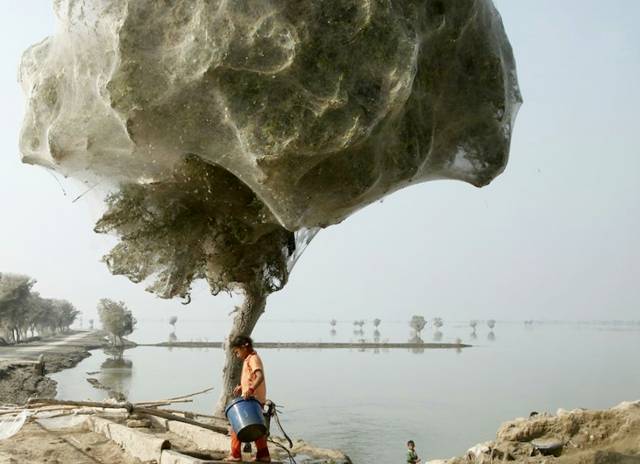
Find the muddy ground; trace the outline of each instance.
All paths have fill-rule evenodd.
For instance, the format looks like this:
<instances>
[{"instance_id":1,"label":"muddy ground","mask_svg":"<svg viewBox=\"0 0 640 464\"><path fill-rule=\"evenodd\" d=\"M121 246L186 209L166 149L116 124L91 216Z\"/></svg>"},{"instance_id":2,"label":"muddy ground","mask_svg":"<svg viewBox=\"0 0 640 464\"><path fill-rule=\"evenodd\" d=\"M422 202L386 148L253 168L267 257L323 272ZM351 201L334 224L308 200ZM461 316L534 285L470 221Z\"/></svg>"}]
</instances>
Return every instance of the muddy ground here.
<instances>
[{"instance_id":1,"label":"muddy ground","mask_svg":"<svg viewBox=\"0 0 640 464\"><path fill-rule=\"evenodd\" d=\"M97 348L103 345L103 335L98 332L72 332L63 336L52 337L33 343L0 347L0 403L22 404L32 397L46 398L55 397L56 393L56 383L46 375L75 366L83 359L90 356L89 350Z\"/></svg>"}]
</instances>

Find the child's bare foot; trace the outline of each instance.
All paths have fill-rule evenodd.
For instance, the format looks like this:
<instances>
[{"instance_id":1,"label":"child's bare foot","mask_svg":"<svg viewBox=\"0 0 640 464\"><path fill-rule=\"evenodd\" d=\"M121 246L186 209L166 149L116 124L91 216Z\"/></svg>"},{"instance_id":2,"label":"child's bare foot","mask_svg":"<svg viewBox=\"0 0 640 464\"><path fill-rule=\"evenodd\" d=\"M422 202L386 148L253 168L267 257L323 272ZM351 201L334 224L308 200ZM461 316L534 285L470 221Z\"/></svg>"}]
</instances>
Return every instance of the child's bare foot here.
<instances>
[{"instance_id":1,"label":"child's bare foot","mask_svg":"<svg viewBox=\"0 0 640 464\"><path fill-rule=\"evenodd\" d=\"M231 456L233 455L229 455L224 458L224 461L229 462L241 462L242 460L242 458Z\"/></svg>"}]
</instances>

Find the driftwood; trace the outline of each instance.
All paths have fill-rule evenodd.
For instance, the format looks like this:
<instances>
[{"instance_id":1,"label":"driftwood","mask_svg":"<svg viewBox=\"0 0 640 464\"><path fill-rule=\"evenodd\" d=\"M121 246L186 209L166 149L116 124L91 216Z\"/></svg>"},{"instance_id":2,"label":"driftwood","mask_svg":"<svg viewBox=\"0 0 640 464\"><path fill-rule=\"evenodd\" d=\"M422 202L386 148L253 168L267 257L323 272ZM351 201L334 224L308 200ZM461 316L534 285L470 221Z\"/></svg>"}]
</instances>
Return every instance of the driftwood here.
<instances>
[{"instance_id":1,"label":"driftwood","mask_svg":"<svg viewBox=\"0 0 640 464\"><path fill-rule=\"evenodd\" d=\"M228 427L225 427L202 423L195 420L190 419L171 413L164 411L160 409L135 407L133 411L136 413L151 415L166 419L185 423L210 430L218 433L225 434L229 433Z\"/></svg>"},{"instance_id":2,"label":"driftwood","mask_svg":"<svg viewBox=\"0 0 640 464\"><path fill-rule=\"evenodd\" d=\"M54 405L66 407L70 406L79 407L90 407L112 409L125 409L131 414L143 414L150 415L166 419L185 423L213 431L219 433L228 434L228 427L202 423L192 419L153 407L161 403L120 403L106 402L78 401L47 399L33 399L28 401L28 404L36 408L40 405ZM188 396L203 393L212 389L210 389L190 395L185 395L174 400L164 400L163 404L170 401L177 402L184 402ZM179 412L183 414L188 414L185 412ZM56 408L47 408L51 410Z\"/></svg>"},{"instance_id":3,"label":"driftwood","mask_svg":"<svg viewBox=\"0 0 640 464\"><path fill-rule=\"evenodd\" d=\"M171 402L188 398L209 392L209 391L213 390L213 387L209 387L209 388L189 394L175 397L172 397L165 400L158 400L160 401L164 401Z\"/></svg>"},{"instance_id":4,"label":"driftwood","mask_svg":"<svg viewBox=\"0 0 640 464\"><path fill-rule=\"evenodd\" d=\"M214 415L209 415L201 413L183 410L171 409L164 408L163 410L170 413L186 415L187 417L191 416L194 417L200 417L217 420L227 421L226 417Z\"/></svg>"}]
</instances>

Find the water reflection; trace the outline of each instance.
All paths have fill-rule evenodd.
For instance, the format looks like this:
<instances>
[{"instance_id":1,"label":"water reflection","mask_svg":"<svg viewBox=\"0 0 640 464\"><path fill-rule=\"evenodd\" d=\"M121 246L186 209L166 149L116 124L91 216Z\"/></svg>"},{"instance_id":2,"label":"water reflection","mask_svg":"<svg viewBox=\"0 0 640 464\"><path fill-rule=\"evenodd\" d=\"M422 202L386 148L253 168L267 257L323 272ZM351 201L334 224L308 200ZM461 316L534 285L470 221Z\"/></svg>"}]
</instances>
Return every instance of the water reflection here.
<instances>
[{"instance_id":1,"label":"water reflection","mask_svg":"<svg viewBox=\"0 0 640 464\"><path fill-rule=\"evenodd\" d=\"M381 354L375 356L372 348L361 354L355 346L351 349L295 350L287 349L263 351L268 358L275 399L284 398L287 406L284 427L292 436L317 438L319 446L342 447L357 458L354 462L395 462L388 455L389 442L399 443L401 452L408 433L433 457L463 454L461 447L479 442L492 434L503 420L535 410L554 410L560 407L597 406L604 403L614 405L626 398L637 397L640 381L636 371L619 367L635 365L640 347L638 333L604 332L595 328L532 324L500 322L501 339L492 343L487 341L489 329L483 322L477 330L479 347L445 350L380 348ZM169 397L204 388L222 367L224 359L222 350L210 349L209 353L183 348L171 352L153 346L124 351L124 357L134 361L136 368L131 380L130 399L137 400ZM92 389L85 381L86 371L98 371L104 358L100 350L76 368L54 373L61 399L80 399L105 394ZM385 322L385 338L380 341L405 342L412 337L406 320ZM332 328L327 323L294 326L303 342L325 337ZM467 320L462 323L447 323L447 341L469 343L470 326ZM285 373L302 358L317 371L317 376L300 375L293 379L275 375L276 370ZM430 398L444 398L448 401L429 400L429 414L416 414L414 399L425 395L426 387ZM203 399L194 398L193 410L206 413L215 401L215 391ZM481 375L488 365L495 372L506 372L518 385L517 389L501 375ZM553 371L553 388L540 388L541 368L544 375ZM341 323L340 337L348 341L353 319ZM477 404L486 405L472 420L458 420L465 411L477 411ZM376 388L353 392L353 383L372 383ZM287 331L292 324L266 325L266 329ZM169 326L163 321L158 337L167 338ZM557 353L569 344L581 347L565 351L560 359ZM347 373L347 380L333 381L337 372ZM365 332L368 339L374 334L373 326L370 321ZM423 339L430 342L435 331L430 328ZM319 396L311 404L308 400L308 390ZM461 380L473 378L474 389ZM357 433L341 425L360 427ZM165 368L158 370L157 361L160 357ZM188 337L186 329L181 326L181 337ZM318 378L328 379L318 388ZM269 334L259 337L266 340L274 338ZM380 440L381 433L388 434L387 440ZM353 443L357 439L362 448L356 448ZM192 408L189 403L178 409ZM434 379L434 371L443 374ZM393 453L399 454L394 444Z\"/></svg>"},{"instance_id":2,"label":"water reflection","mask_svg":"<svg viewBox=\"0 0 640 464\"><path fill-rule=\"evenodd\" d=\"M379 343L380 341L381 334L379 330L377 329L376 329L373 334L373 338L375 343Z\"/></svg>"},{"instance_id":3,"label":"water reflection","mask_svg":"<svg viewBox=\"0 0 640 464\"><path fill-rule=\"evenodd\" d=\"M473 339L477 339L477 335L476 330L478 323L478 321L476 320L472 320L469 322L469 326L472 328L472 332L469 336Z\"/></svg>"},{"instance_id":4,"label":"water reflection","mask_svg":"<svg viewBox=\"0 0 640 464\"><path fill-rule=\"evenodd\" d=\"M424 353L424 346L420 346L424 344L424 340L419 336L418 332L414 331L411 338L409 338L408 343L411 343L416 345L416 346L410 348L411 353Z\"/></svg>"},{"instance_id":5,"label":"water reflection","mask_svg":"<svg viewBox=\"0 0 640 464\"><path fill-rule=\"evenodd\" d=\"M487 336L487 339L492 342L496 340L495 333L492 331L490 331Z\"/></svg>"},{"instance_id":6,"label":"water reflection","mask_svg":"<svg viewBox=\"0 0 640 464\"><path fill-rule=\"evenodd\" d=\"M440 342L443 338L443 334L441 331L437 330L436 330L433 335L433 340L437 342Z\"/></svg>"},{"instance_id":7,"label":"water reflection","mask_svg":"<svg viewBox=\"0 0 640 464\"><path fill-rule=\"evenodd\" d=\"M100 366L100 372L98 378L99 386L97 388L106 389L109 398L119 401L125 401L130 394L133 364L131 360L125 357L123 348L108 348L103 350L107 358Z\"/></svg>"}]
</instances>

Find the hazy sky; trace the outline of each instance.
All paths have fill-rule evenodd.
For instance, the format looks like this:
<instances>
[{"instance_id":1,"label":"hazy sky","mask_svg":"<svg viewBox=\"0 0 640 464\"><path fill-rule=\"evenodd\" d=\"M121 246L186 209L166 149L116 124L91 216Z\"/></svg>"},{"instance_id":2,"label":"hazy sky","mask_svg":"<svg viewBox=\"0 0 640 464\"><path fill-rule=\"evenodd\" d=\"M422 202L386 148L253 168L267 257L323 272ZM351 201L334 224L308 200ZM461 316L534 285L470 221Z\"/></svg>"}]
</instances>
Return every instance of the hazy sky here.
<instances>
[{"instance_id":1,"label":"hazy sky","mask_svg":"<svg viewBox=\"0 0 640 464\"><path fill-rule=\"evenodd\" d=\"M363 210L341 224L320 232L297 264L287 288L269 298L266 319L351 319L380 317L385 320L406 320L413 314L450 319L484 318L509 319L640 319L640 141L640 89L640 2L633 0L496 0L515 53L524 101L516 123L510 160L505 172L489 186L480 190L460 182L442 181L413 186ZM197 286L191 305L184 307L177 301L160 300L124 278L111 276L99 259L115 241L91 232L102 202L91 194L72 204L82 187L57 175L67 193L45 169L20 164L17 142L23 111L23 96L15 78L21 51L53 32L54 20L50 0L3 1L0 48L0 98L2 102L0 142L0 271L24 272L38 279L37 288L43 295L69 299L90 317L99 297L124 299L139 318L179 315L180 319L225 318L235 301L226 296L211 297L203 285Z\"/></svg>"}]
</instances>

